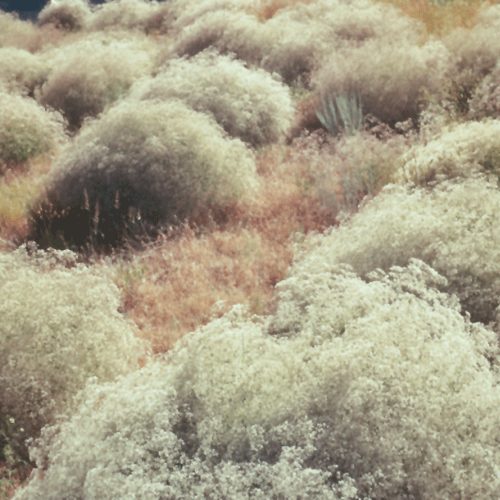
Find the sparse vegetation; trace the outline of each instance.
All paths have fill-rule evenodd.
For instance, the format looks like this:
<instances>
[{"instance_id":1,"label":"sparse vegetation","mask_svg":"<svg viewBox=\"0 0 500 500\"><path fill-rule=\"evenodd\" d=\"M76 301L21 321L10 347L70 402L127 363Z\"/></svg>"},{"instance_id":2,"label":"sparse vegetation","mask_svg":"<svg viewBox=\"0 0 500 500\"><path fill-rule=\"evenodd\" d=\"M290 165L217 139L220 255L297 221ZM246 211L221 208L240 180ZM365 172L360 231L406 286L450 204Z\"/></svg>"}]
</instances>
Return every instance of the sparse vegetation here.
<instances>
[{"instance_id":1,"label":"sparse vegetation","mask_svg":"<svg viewBox=\"0 0 500 500\"><path fill-rule=\"evenodd\" d=\"M239 0L52 0L30 21L0 11L0 500L236 499L459 499L497 500L499 484L500 250L499 5L497 0Z\"/></svg>"}]
</instances>

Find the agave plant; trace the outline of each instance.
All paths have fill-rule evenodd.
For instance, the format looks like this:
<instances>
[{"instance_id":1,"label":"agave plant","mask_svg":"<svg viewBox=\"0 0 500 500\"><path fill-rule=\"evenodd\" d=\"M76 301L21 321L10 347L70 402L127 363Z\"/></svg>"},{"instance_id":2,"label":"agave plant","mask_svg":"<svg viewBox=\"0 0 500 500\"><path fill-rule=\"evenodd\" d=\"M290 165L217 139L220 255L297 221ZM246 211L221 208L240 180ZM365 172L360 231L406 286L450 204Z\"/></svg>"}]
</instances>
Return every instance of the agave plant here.
<instances>
[{"instance_id":1,"label":"agave plant","mask_svg":"<svg viewBox=\"0 0 500 500\"><path fill-rule=\"evenodd\" d=\"M331 134L336 135L342 133L350 135L361 129L363 121L362 103L358 95L346 93L334 97L323 95L321 97L321 107L316 111L316 115L322 124Z\"/></svg>"}]
</instances>

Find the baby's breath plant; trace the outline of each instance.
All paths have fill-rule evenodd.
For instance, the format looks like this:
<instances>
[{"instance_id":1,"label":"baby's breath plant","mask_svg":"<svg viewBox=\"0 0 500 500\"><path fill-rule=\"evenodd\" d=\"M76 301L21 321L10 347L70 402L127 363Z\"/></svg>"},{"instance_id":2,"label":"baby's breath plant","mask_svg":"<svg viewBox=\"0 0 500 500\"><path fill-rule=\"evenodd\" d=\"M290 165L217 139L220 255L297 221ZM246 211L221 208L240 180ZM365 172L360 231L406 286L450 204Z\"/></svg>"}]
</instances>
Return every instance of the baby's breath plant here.
<instances>
[{"instance_id":1,"label":"baby's breath plant","mask_svg":"<svg viewBox=\"0 0 500 500\"><path fill-rule=\"evenodd\" d=\"M457 177L469 177L476 176L481 173L490 176L498 181L500 177L500 120L490 120L478 122L467 122L460 124L456 124L443 130L441 134L425 144L413 146L403 157L403 166L395 177L400 181L408 181L421 185L431 184L439 181Z\"/></svg>"},{"instance_id":2,"label":"baby's breath plant","mask_svg":"<svg viewBox=\"0 0 500 500\"><path fill-rule=\"evenodd\" d=\"M46 69L44 64L38 56L22 49L11 47L0 48L0 86L3 86L8 92L23 94L32 94L37 86L43 83L45 77Z\"/></svg>"},{"instance_id":3,"label":"baby's breath plant","mask_svg":"<svg viewBox=\"0 0 500 500\"><path fill-rule=\"evenodd\" d=\"M115 101L124 96L134 81L141 77L149 75L153 68L154 48L148 40L132 37L127 40L96 35L47 51L45 58L50 68L46 81L36 94L39 102L61 112L65 117L72 131L78 130L86 117L94 117Z\"/></svg>"},{"instance_id":4,"label":"baby's breath plant","mask_svg":"<svg viewBox=\"0 0 500 500\"><path fill-rule=\"evenodd\" d=\"M139 31L146 32L158 27L157 23L162 24L163 11L164 7L169 8L168 1L165 6L156 1L142 0L112 0L95 7L92 15L89 21L89 29L98 31L113 30Z\"/></svg>"},{"instance_id":5,"label":"baby's breath plant","mask_svg":"<svg viewBox=\"0 0 500 500\"><path fill-rule=\"evenodd\" d=\"M222 54L231 54L248 63L257 64L261 61L269 44L268 39L262 25L254 15L230 10L215 10L206 13L184 28L178 34L172 47L172 54L190 57L210 48L216 50Z\"/></svg>"},{"instance_id":6,"label":"baby's breath plant","mask_svg":"<svg viewBox=\"0 0 500 500\"><path fill-rule=\"evenodd\" d=\"M352 265L355 270L363 276L378 268L386 270L395 265L404 266L413 258L421 259L434 268L448 280L444 290L459 297L464 314L470 314L473 320L488 323L494 321L500 297L500 234L497 215L500 204L500 192L496 183L491 183L483 179L471 178L463 180L442 182L431 190L423 188L389 185L346 223L319 241L317 248L298 266L312 267L314 261L336 265L342 263Z\"/></svg>"},{"instance_id":7,"label":"baby's breath plant","mask_svg":"<svg viewBox=\"0 0 500 500\"><path fill-rule=\"evenodd\" d=\"M275 142L284 137L291 124L294 112L289 89L263 70L246 68L240 61L213 53L205 52L190 59L173 59L159 75L138 87L137 93L140 98L162 100L179 99L197 111L211 114L228 134L239 138L253 146L259 146Z\"/></svg>"},{"instance_id":8,"label":"baby's breath plant","mask_svg":"<svg viewBox=\"0 0 500 500\"><path fill-rule=\"evenodd\" d=\"M47 182L47 193L33 209L32 237L45 246L112 246L122 244L126 238L154 233L163 226L180 223L187 219L206 219L210 213L214 215L240 200L252 197L257 186L254 156L240 140L227 138L220 127L208 116L192 110L179 101L141 101L130 99L122 102L85 127L77 138L60 157Z\"/></svg>"},{"instance_id":9,"label":"baby's breath plant","mask_svg":"<svg viewBox=\"0 0 500 500\"><path fill-rule=\"evenodd\" d=\"M475 119L487 118L488 117L500 119L500 86L498 82L500 81L500 58L499 61L493 70L487 75L483 79L476 87L468 103L469 116Z\"/></svg>"},{"instance_id":10,"label":"baby's breath plant","mask_svg":"<svg viewBox=\"0 0 500 500\"><path fill-rule=\"evenodd\" d=\"M489 360L497 354L497 340L493 332L460 316L458 300L437 290L446 280L420 261L411 261L407 267L375 272L362 279L347 266L323 266L321 260L312 261L307 269L298 270L279 285L280 302L276 314L269 319L251 318L240 308L183 339L166 358L116 382L87 388L77 413L58 428L45 433L32 455L44 466L43 475L35 473L26 488L19 491L15 499L102 498L323 498L333 500L363 498L475 498L494 499L499 485L496 470L500 393Z\"/></svg>"},{"instance_id":11,"label":"baby's breath plant","mask_svg":"<svg viewBox=\"0 0 500 500\"><path fill-rule=\"evenodd\" d=\"M13 167L20 166L33 157L48 152L56 146L63 138L62 120L58 113L47 111L36 103L33 99L11 94L0 90L0 173Z\"/></svg>"},{"instance_id":12,"label":"baby's breath plant","mask_svg":"<svg viewBox=\"0 0 500 500\"><path fill-rule=\"evenodd\" d=\"M88 0L50 0L48 4L42 9L38 16L38 23L40 26L51 25L59 29L70 31L78 31L86 27L90 16L91 12Z\"/></svg>"},{"instance_id":13,"label":"baby's breath plant","mask_svg":"<svg viewBox=\"0 0 500 500\"><path fill-rule=\"evenodd\" d=\"M0 47L14 47L29 50L36 50L39 46L39 34L37 29L32 23L23 21L13 14L4 12L0 10Z\"/></svg>"},{"instance_id":14,"label":"baby's breath plant","mask_svg":"<svg viewBox=\"0 0 500 500\"><path fill-rule=\"evenodd\" d=\"M25 251L19 250L12 253L0 253L0 377L0 442L9 446L21 457L27 458L25 439L37 437L42 427L53 422L57 415L71 408L74 396L83 388L89 378L96 377L100 380L109 380L138 367L140 359L145 355L144 344L135 337L133 325L118 312L120 302L118 290L112 283L87 267L76 264L74 255L69 252L36 253L30 257Z\"/></svg>"},{"instance_id":15,"label":"baby's breath plant","mask_svg":"<svg viewBox=\"0 0 500 500\"><path fill-rule=\"evenodd\" d=\"M395 46L384 41L376 40L357 47L336 51L322 61L320 68L313 76L313 83L317 92L322 95L358 94L363 111L390 125L410 119L416 119L423 105L430 99L436 99L443 96L447 86L447 76L449 69L449 54L442 43L433 41L421 46L405 43L401 43Z\"/></svg>"}]
</instances>

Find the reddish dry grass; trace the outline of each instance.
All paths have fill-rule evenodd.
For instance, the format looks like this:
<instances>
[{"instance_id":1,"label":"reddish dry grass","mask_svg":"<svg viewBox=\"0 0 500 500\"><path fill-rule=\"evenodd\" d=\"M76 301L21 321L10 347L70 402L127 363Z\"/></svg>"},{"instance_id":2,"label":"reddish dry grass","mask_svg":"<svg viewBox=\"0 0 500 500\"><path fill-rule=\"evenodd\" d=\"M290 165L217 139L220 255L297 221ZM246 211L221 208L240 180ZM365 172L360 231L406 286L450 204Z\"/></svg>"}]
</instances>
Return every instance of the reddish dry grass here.
<instances>
[{"instance_id":1,"label":"reddish dry grass","mask_svg":"<svg viewBox=\"0 0 500 500\"><path fill-rule=\"evenodd\" d=\"M272 18L278 11L288 7L303 3L310 3L314 0L262 0L260 4L257 8L257 16L262 20L266 20Z\"/></svg>"},{"instance_id":2,"label":"reddish dry grass","mask_svg":"<svg viewBox=\"0 0 500 500\"><path fill-rule=\"evenodd\" d=\"M155 353L165 352L183 335L206 323L215 316L222 314L235 304L246 304L252 313L265 314L271 311L273 303L274 285L285 276L293 256L293 235L322 230L334 223L334 215L322 208L308 182L307 166L291 160L283 147L275 147L260 155L259 169L263 182L261 194L250 206L236 208L228 214L226 222L201 233L192 228L186 227L176 235L159 240L142 254L136 255L131 263L122 263L117 266L116 280L124 295L123 308L140 328L141 334L152 342Z\"/></svg>"},{"instance_id":3,"label":"reddish dry grass","mask_svg":"<svg viewBox=\"0 0 500 500\"><path fill-rule=\"evenodd\" d=\"M481 0L451 1L443 5L439 5L429 0L380 0L380 1L394 5L398 7L407 15L423 22L427 28L428 32L438 35L443 35L458 27L471 28L474 24L478 13L481 7L485 4L491 4L498 3L498 0Z\"/></svg>"}]
</instances>

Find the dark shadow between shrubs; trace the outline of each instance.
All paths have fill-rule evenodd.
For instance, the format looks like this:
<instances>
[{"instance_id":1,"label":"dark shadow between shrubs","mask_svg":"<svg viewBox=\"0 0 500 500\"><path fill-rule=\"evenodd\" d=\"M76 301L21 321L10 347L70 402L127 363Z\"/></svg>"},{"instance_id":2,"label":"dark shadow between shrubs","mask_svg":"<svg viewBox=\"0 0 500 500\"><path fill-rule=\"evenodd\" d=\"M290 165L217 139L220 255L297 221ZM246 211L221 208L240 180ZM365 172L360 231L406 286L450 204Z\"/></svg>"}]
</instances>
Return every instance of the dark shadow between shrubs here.
<instances>
[{"instance_id":1,"label":"dark shadow between shrubs","mask_svg":"<svg viewBox=\"0 0 500 500\"><path fill-rule=\"evenodd\" d=\"M102 199L89 202L83 194L83 201L80 206L63 209L58 209L56 203L44 199L35 210L31 211L29 218L29 230L25 241L19 243L35 242L37 247L43 249L69 249L84 255L119 253L144 249L156 239L163 236L172 239L187 226L197 233L227 224L240 212L232 206L221 209L210 209L191 217L183 219L174 216L166 223L159 212L132 204L122 194L121 201L117 191L112 203L103 203Z\"/></svg>"}]
</instances>

